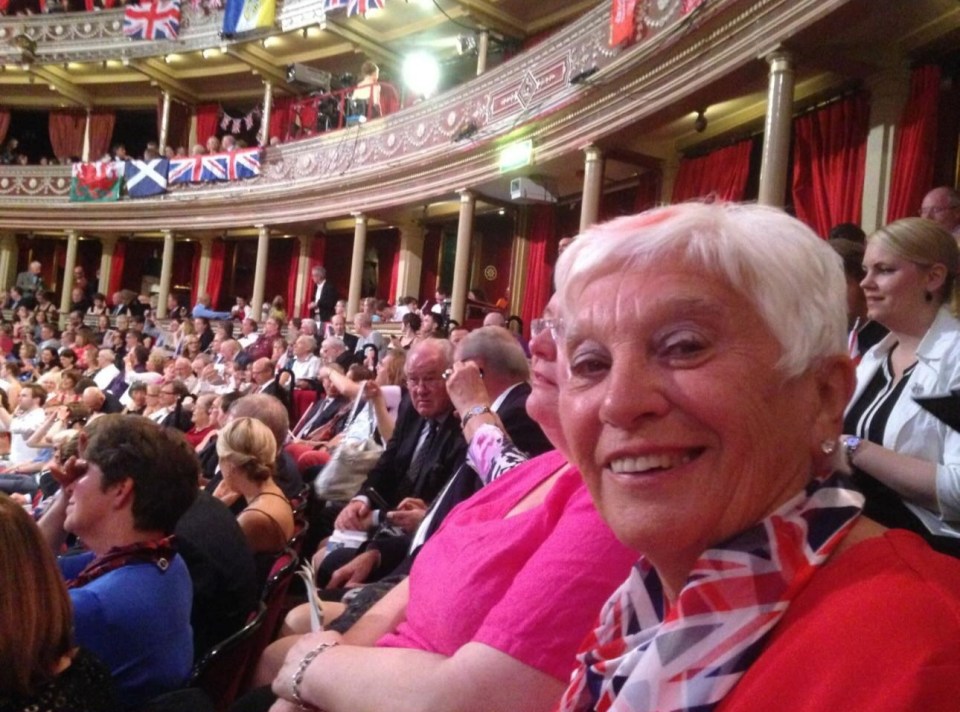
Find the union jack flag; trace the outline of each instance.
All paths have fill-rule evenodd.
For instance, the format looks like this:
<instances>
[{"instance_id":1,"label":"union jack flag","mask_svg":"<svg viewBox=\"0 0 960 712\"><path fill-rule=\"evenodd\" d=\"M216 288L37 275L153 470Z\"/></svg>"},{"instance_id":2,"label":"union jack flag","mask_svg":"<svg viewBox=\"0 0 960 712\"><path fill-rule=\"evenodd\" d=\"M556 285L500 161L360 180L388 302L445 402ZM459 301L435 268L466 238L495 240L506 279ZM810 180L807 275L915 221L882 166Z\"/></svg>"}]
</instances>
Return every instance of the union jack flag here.
<instances>
[{"instance_id":1,"label":"union jack flag","mask_svg":"<svg viewBox=\"0 0 960 712\"><path fill-rule=\"evenodd\" d=\"M227 180L235 180L260 176L260 148L252 148L235 151L227 154Z\"/></svg>"},{"instance_id":2,"label":"union jack flag","mask_svg":"<svg viewBox=\"0 0 960 712\"><path fill-rule=\"evenodd\" d=\"M369 10L376 9L384 9L385 0L348 0L346 13L348 17L358 14L365 15Z\"/></svg>"},{"instance_id":3,"label":"union jack flag","mask_svg":"<svg viewBox=\"0 0 960 712\"><path fill-rule=\"evenodd\" d=\"M168 175L168 185L196 182L203 180L202 175L202 160L204 156L196 156L182 157L170 159Z\"/></svg>"},{"instance_id":4,"label":"union jack flag","mask_svg":"<svg viewBox=\"0 0 960 712\"><path fill-rule=\"evenodd\" d=\"M324 12L329 12L333 10L338 10L347 7L348 0L323 0L323 8Z\"/></svg>"},{"instance_id":5,"label":"union jack flag","mask_svg":"<svg viewBox=\"0 0 960 712\"><path fill-rule=\"evenodd\" d=\"M178 38L181 12L180 7L180 0L149 0L138 5L129 5L125 7L124 14L123 31L124 35L133 39L152 40L173 40Z\"/></svg>"}]
</instances>

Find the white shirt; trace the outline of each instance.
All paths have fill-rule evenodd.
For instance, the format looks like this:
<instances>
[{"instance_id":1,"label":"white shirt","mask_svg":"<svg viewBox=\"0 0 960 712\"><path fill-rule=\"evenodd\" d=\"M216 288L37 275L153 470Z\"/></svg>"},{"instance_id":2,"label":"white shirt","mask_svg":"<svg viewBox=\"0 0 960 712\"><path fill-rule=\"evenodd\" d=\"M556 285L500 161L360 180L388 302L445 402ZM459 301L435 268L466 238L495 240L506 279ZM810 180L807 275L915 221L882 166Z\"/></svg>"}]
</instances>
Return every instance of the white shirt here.
<instances>
[{"instance_id":1,"label":"white shirt","mask_svg":"<svg viewBox=\"0 0 960 712\"><path fill-rule=\"evenodd\" d=\"M315 355L311 354L306 359L294 358L290 364L290 369L293 373L296 380L301 380L316 379L319 371L322 365L321 359Z\"/></svg>"},{"instance_id":2,"label":"white shirt","mask_svg":"<svg viewBox=\"0 0 960 712\"><path fill-rule=\"evenodd\" d=\"M26 442L43 423L46 417L43 407L37 407L27 413L13 417L10 422L11 442L9 460L10 464L20 464L36 461L41 451L27 446Z\"/></svg>"},{"instance_id":3,"label":"white shirt","mask_svg":"<svg viewBox=\"0 0 960 712\"><path fill-rule=\"evenodd\" d=\"M105 390L120 373L119 369L113 364L109 364L109 365L97 371L93 378L93 379L99 389Z\"/></svg>"}]
</instances>

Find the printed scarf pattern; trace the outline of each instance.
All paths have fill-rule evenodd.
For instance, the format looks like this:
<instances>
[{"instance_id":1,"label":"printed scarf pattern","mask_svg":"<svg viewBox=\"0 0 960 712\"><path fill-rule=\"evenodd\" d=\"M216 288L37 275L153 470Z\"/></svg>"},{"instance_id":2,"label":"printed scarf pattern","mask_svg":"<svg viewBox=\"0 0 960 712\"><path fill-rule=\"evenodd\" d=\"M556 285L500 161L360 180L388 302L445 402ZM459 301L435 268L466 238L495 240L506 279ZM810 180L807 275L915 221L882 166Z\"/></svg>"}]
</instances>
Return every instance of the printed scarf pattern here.
<instances>
[{"instance_id":1,"label":"printed scarf pattern","mask_svg":"<svg viewBox=\"0 0 960 712\"><path fill-rule=\"evenodd\" d=\"M67 582L67 589L79 588L96 579L112 571L132 563L151 563L155 565L162 571L166 571L176 552L175 543L175 537L171 535L163 539L137 543L123 547L114 547L102 556L94 559L73 579Z\"/></svg>"},{"instance_id":2,"label":"printed scarf pattern","mask_svg":"<svg viewBox=\"0 0 960 712\"><path fill-rule=\"evenodd\" d=\"M579 665L559 705L560 712L706 712L713 709L735 685L760 652L767 637L797 595L850 530L861 513L864 500L844 476L837 474L810 483L806 489L760 522L700 556L674 606L669 609L658 574L643 557L638 561L624 584L611 597L602 609L598 628L587 638L578 656Z\"/></svg>"}]
</instances>

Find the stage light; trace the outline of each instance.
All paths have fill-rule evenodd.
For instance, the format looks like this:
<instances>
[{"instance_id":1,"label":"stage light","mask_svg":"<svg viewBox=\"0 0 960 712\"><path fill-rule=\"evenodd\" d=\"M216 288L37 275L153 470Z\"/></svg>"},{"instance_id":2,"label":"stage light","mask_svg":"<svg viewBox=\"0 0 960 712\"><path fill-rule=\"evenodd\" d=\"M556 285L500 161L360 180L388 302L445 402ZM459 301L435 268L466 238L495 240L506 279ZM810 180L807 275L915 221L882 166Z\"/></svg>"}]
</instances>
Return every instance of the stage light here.
<instances>
[{"instance_id":1,"label":"stage light","mask_svg":"<svg viewBox=\"0 0 960 712\"><path fill-rule=\"evenodd\" d=\"M406 86L415 94L419 96L427 97L436 92L440 78L440 68L436 59L432 56L425 53L415 53L407 57L403 62L402 73Z\"/></svg>"}]
</instances>

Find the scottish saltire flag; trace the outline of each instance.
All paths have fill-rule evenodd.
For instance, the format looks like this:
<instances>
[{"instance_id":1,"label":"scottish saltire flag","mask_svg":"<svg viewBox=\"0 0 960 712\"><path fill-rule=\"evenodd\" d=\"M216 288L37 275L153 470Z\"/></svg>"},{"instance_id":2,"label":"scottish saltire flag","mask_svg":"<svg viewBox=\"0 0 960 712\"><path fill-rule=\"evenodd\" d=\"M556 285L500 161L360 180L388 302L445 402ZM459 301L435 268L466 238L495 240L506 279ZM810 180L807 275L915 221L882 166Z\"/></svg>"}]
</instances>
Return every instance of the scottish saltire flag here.
<instances>
[{"instance_id":1,"label":"scottish saltire flag","mask_svg":"<svg viewBox=\"0 0 960 712\"><path fill-rule=\"evenodd\" d=\"M227 154L227 180L236 180L255 177L260 175L260 148L251 148L235 151Z\"/></svg>"},{"instance_id":2,"label":"scottish saltire flag","mask_svg":"<svg viewBox=\"0 0 960 712\"><path fill-rule=\"evenodd\" d=\"M227 0L224 14L223 35L230 36L259 28L273 26L275 18L276 0Z\"/></svg>"},{"instance_id":3,"label":"scottish saltire flag","mask_svg":"<svg viewBox=\"0 0 960 712\"><path fill-rule=\"evenodd\" d=\"M348 0L346 13L348 17L358 14L365 15L367 11L374 9L383 9L384 7L385 0Z\"/></svg>"},{"instance_id":4,"label":"scottish saltire flag","mask_svg":"<svg viewBox=\"0 0 960 712\"><path fill-rule=\"evenodd\" d=\"M169 185L197 182L201 182L202 164L201 160L203 156L194 156L175 158L169 160L168 180Z\"/></svg>"},{"instance_id":5,"label":"scottish saltire flag","mask_svg":"<svg viewBox=\"0 0 960 712\"><path fill-rule=\"evenodd\" d=\"M179 31L181 13L180 8L180 0L150 0L136 5L127 5L124 11L123 34L131 39L152 40L172 40L177 39Z\"/></svg>"},{"instance_id":6,"label":"scottish saltire flag","mask_svg":"<svg viewBox=\"0 0 960 712\"><path fill-rule=\"evenodd\" d=\"M169 160L164 158L147 161L131 160L125 162L124 173L124 179L127 193L131 198L147 197L164 193L167 191Z\"/></svg>"},{"instance_id":7,"label":"scottish saltire flag","mask_svg":"<svg viewBox=\"0 0 960 712\"><path fill-rule=\"evenodd\" d=\"M91 163L73 163L72 168L72 175L69 197L70 202L118 201L122 181L114 163L111 160Z\"/></svg>"}]
</instances>

